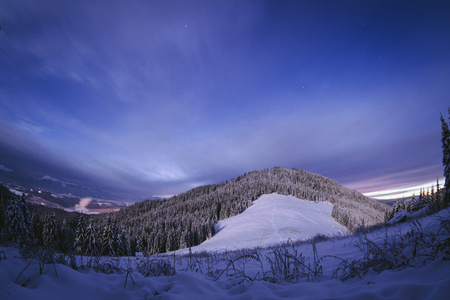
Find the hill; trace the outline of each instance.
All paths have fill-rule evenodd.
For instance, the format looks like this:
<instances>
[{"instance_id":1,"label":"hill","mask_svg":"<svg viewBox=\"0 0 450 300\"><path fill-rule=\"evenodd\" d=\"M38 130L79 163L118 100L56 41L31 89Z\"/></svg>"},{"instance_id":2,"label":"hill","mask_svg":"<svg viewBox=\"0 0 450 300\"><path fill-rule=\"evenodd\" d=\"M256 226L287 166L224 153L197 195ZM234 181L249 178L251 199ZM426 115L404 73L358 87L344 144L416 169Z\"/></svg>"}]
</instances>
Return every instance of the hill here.
<instances>
[{"instance_id":1,"label":"hill","mask_svg":"<svg viewBox=\"0 0 450 300\"><path fill-rule=\"evenodd\" d=\"M167 200L147 201L137 203L116 213L115 218L126 229L130 244L130 250L139 252L160 253L198 245L214 235L216 223L244 212L252 203L262 195L276 193L283 195L289 195L301 199L319 202L330 202L333 206L331 216L350 231L354 231L357 227L377 224L384 221L385 213L392 208L367 197L356 191L347 188L329 178L302 170L276 167L242 175L228 182L198 187Z\"/></svg>"}]
</instances>

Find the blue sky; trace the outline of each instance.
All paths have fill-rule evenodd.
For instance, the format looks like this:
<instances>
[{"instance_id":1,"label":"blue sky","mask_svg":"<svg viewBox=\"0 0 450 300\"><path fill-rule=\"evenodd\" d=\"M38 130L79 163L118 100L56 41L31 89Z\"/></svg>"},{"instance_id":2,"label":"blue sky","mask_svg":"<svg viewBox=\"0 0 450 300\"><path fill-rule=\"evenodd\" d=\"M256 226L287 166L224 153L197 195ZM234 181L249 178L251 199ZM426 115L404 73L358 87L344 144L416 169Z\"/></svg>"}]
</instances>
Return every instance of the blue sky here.
<instances>
[{"instance_id":1,"label":"blue sky","mask_svg":"<svg viewBox=\"0 0 450 300\"><path fill-rule=\"evenodd\" d=\"M450 6L443 1L84 1L19 1L0 1L0 164L10 169L38 176L48 175L62 180L124 191L139 197L179 193L199 185L222 182L247 172L276 166L304 169L330 177L345 185L366 193L418 185L434 181L442 175L439 112L447 113L450 90Z\"/></svg>"}]
</instances>

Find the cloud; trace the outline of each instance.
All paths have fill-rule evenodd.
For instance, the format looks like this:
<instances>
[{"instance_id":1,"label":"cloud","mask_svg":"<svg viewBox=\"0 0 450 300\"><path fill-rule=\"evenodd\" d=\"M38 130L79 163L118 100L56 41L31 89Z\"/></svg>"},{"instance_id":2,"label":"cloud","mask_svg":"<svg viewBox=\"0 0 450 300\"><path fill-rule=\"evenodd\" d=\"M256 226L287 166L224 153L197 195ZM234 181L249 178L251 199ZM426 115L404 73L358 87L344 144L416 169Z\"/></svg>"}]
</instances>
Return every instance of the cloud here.
<instances>
[{"instance_id":1,"label":"cloud","mask_svg":"<svg viewBox=\"0 0 450 300\"><path fill-rule=\"evenodd\" d=\"M75 209L77 212L84 213L88 213L89 211L90 210L86 207L91 203L92 199L93 198L82 198L79 203L75 205Z\"/></svg>"},{"instance_id":2,"label":"cloud","mask_svg":"<svg viewBox=\"0 0 450 300\"><path fill-rule=\"evenodd\" d=\"M431 49L435 55L422 55L423 36L414 34L426 20L411 25L409 12L401 15L409 26L391 26L399 22L383 14L383 24L379 23L377 9L354 8L362 21L338 17L334 10L294 3L274 7L259 1L228 1L214 4L209 1L170 2L138 1L129 4L122 1L103 2L30 1L0 6L3 29L0 33L0 62L2 66L0 93L1 112L0 150L13 169L24 169L73 182L94 183L105 188L141 194L176 194L199 184L220 182L249 171L277 166L302 168L329 176L343 183L364 189L374 177L389 185L383 175L414 172L439 162L439 110L445 111L448 86L442 78L448 78L449 64L441 52ZM386 38L386 32L395 27L394 35L400 38L406 29L409 37L415 37L417 47L410 47L410 40ZM429 177L432 171L414 175L414 181ZM431 38L444 34L433 29Z\"/></svg>"}]
</instances>

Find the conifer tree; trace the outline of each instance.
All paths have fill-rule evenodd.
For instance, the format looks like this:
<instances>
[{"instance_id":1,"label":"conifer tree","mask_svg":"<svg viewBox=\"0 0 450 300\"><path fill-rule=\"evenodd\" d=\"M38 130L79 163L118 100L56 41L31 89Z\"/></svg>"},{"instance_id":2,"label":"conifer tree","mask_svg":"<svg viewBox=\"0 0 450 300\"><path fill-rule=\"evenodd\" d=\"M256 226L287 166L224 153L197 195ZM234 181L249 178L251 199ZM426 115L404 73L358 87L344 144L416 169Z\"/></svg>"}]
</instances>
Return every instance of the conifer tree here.
<instances>
[{"instance_id":1,"label":"conifer tree","mask_svg":"<svg viewBox=\"0 0 450 300\"><path fill-rule=\"evenodd\" d=\"M136 242L136 252L140 252L144 254L145 256L146 252L146 248L147 244L144 236L142 234L138 236Z\"/></svg>"},{"instance_id":2,"label":"conifer tree","mask_svg":"<svg viewBox=\"0 0 450 300\"><path fill-rule=\"evenodd\" d=\"M28 230L29 237L32 237L33 234L31 230L31 217L28 209L28 205L25 198L25 194L23 193L19 201L19 204L21 208L24 219L25 226Z\"/></svg>"},{"instance_id":3,"label":"conifer tree","mask_svg":"<svg viewBox=\"0 0 450 300\"><path fill-rule=\"evenodd\" d=\"M441 207L441 194L439 182L439 178L437 178L436 197L435 195L435 207L436 211L439 211Z\"/></svg>"},{"instance_id":4,"label":"conifer tree","mask_svg":"<svg viewBox=\"0 0 450 300\"><path fill-rule=\"evenodd\" d=\"M20 201L15 195L10 200L9 204L6 211L5 218L5 227L4 227L7 238L14 242L21 243L25 241L30 235L30 228L29 223L25 220L28 219L29 221L29 215L23 215L29 211L23 209L23 206Z\"/></svg>"},{"instance_id":5,"label":"conifer tree","mask_svg":"<svg viewBox=\"0 0 450 300\"><path fill-rule=\"evenodd\" d=\"M442 132L442 136L441 143L442 141L443 158L442 162L444 167L445 187L444 204L447 207L450 202L450 132L448 123L446 122L444 118L441 113ZM449 109L449 115L450 113L450 107Z\"/></svg>"},{"instance_id":6,"label":"conifer tree","mask_svg":"<svg viewBox=\"0 0 450 300\"><path fill-rule=\"evenodd\" d=\"M83 214L81 214L78 220L76 232L74 245L76 253L81 254L85 254L86 252L87 245L86 240L87 242L86 234L86 230L84 222L84 218Z\"/></svg>"},{"instance_id":7,"label":"conifer tree","mask_svg":"<svg viewBox=\"0 0 450 300\"><path fill-rule=\"evenodd\" d=\"M117 245L117 237L115 225L114 221L112 220L111 215L107 216L106 224L104 228L102 242L102 253L105 255L110 256L114 256L116 255Z\"/></svg>"},{"instance_id":8,"label":"conifer tree","mask_svg":"<svg viewBox=\"0 0 450 300\"><path fill-rule=\"evenodd\" d=\"M58 243L58 227L55 215L53 214L49 217L48 217L43 226L43 243L44 245L47 249L56 250Z\"/></svg>"},{"instance_id":9,"label":"conifer tree","mask_svg":"<svg viewBox=\"0 0 450 300\"><path fill-rule=\"evenodd\" d=\"M43 224L42 217L38 214L34 213L31 218L31 231L35 240L37 244L37 245L42 246L43 244Z\"/></svg>"},{"instance_id":10,"label":"conifer tree","mask_svg":"<svg viewBox=\"0 0 450 300\"><path fill-rule=\"evenodd\" d=\"M429 202L431 211L435 211L436 205L436 199L434 190L434 186L431 186L431 192Z\"/></svg>"},{"instance_id":11,"label":"conifer tree","mask_svg":"<svg viewBox=\"0 0 450 300\"><path fill-rule=\"evenodd\" d=\"M98 240L97 231L94 223L92 218L90 218L88 226L86 230L86 249L85 254L90 255L98 255L99 253Z\"/></svg>"},{"instance_id":12,"label":"conifer tree","mask_svg":"<svg viewBox=\"0 0 450 300\"><path fill-rule=\"evenodd\" d=\"M74 233L74 231L68 223L67 219L63 219L63 221L58 228L58 244L57 248L63 253L67 253L71 252L74 248L75 231Z\"/></svg>"},{"instance_id":13,"label":"conifer tree","mask_svg":"<svg viewBox=\"0 0 450 300\"><path fill-rule=\"evenodd\" d=\"M117 250L116 255L128 255L128 246L127 248L128 243L124 229L120 227L117 227Z\"/></svg>"}]
</instances>

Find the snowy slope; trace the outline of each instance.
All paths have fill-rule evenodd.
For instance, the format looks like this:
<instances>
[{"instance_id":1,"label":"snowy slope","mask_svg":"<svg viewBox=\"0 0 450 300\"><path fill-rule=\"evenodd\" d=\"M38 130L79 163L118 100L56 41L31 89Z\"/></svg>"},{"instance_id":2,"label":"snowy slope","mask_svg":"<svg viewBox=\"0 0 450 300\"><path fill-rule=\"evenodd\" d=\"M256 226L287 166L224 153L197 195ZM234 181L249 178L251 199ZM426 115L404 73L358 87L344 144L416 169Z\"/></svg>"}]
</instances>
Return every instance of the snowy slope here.
<instances>
[{"instance_id":1,"label":"snowy slope","mask_svg":"<svg viewBox=\"0 0 450 300\"><path fill-rule=\"evenodd\" d=\"M216 234L210 239L204 242L200 245L192 248L193 252L202 251L213 251L234 250L246 248L264 247L290 240L295 241L308 239L318 234L330 236L345 234L347 229L334 220L331 216L333 205L327 202L320 202L316 203L311 201L301 200L295 197L276 194L270 194L268 195L263 195L253 202L252 206L239 215L227 219L219 222L216 226Z\"/></svg>"},{"instance_id":2,"label":"snowy slope","mask_svg":"<svg viewBox=\"0 0 450 300\"><path fill-rule=\"evenodd\" d=\"M314 278L302 277L295 281L288 280L275 283L269 282L263 278L275 278L269 260L276 251L289 251L291 257L303 257L306 265L313 266L314 260L313 246L309 243L264 249L256 251L203 254L192 258L176 255L145 258L123 258L119 259L103 258L97 259L84 257L81 265L78 257L77 267L84 271L76 271L65 265L57 264L47 264L40 275L38 260L22 260L17 249L0 247L0 300L21 299L66 299L165 299L169 300L182 299L430 299L439 300L447 299L450 294L450 261L449 248L431 249L422 244L417 249L416 259L408 262L414 267L408 267L383 271L379 274L372 269L346 281L337 280L333 273L343 260L350 262L361 259L364 255L358 245L364 238L372 241L382 248L386 240L393 241L403 236L411 236L413 228L419 228L426 240L429 233L440 233L434 237L445 240L450 240L450 227L442 228L443 221L449 226L450 210L446 209L435 215L384 228L359 236L350 236L317 242L317 256L324 273ZM157 261L164 261L175 268L174 276L144 277L141 268L145 263L159 271L162 265ZM95 264L103 266L109 262L121 266L122 271L114 274L95 273ZM284 223L278 220L274 224L276 229L288 227L290 214L285 214ZM411 257L410 248L406 247L401 254ZM279 260L279 267L294 260ZM313 212L309 210L305 217L311 219ZM278 211L282 208L281 202L275 206ZM271 213L270 218L266 216L266 222L271 224ZM133 282L127 274L126 269L132 276ZM288 201L288 208L292 208L292 203ZM230 232L229 238L237 237ZM1 250L5 251L6 258L1 254ZM259 202L264 208L264 201ZM399 255L395 260L402 260ZM296 271L291 268L289 272Z\"/></svg>"}]
</instances>

